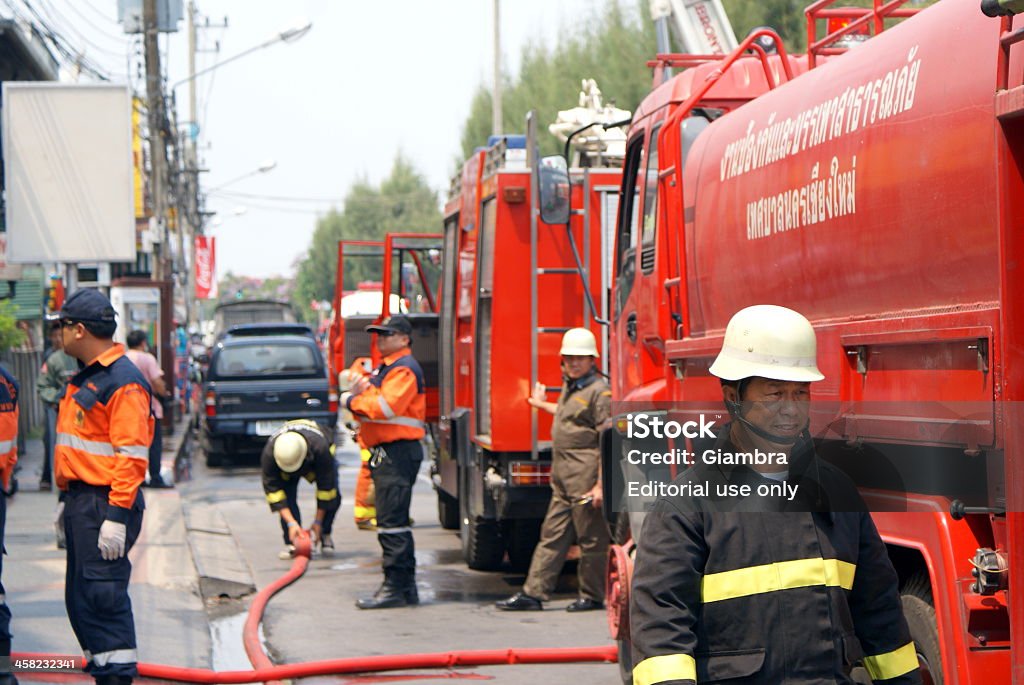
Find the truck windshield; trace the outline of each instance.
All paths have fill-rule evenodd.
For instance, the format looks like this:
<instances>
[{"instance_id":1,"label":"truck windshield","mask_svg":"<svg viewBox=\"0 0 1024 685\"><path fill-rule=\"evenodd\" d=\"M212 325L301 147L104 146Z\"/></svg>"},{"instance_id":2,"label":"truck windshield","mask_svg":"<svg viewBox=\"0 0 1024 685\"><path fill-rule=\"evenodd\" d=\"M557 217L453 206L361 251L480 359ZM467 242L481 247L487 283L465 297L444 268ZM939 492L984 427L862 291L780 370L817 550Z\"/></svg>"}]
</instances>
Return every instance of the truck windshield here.
<instances>
[{"instance_id":1,"label":"truck windshield","mask_svg":"<svg viewBox=\"0 0 1024 685\"><path fill-rule=\"evenodd\" d=\"M317 361L313 348L308 345L281 343L266 343L260 344L255 341L250 345L235 345L223 348L218 356L215 366L215 376L228 377L278 375L314 375L319 373Z\"/></svg>"}]
</instances>

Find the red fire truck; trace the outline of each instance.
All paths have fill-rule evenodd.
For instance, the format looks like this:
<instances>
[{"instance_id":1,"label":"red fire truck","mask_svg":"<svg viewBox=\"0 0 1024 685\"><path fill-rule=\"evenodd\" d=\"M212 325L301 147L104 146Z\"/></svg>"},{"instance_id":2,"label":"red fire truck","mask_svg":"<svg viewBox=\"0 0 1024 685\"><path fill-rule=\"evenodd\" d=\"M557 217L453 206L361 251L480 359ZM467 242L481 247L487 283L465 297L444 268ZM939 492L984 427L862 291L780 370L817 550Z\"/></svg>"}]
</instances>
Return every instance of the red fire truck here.
<instances>
[{"instance_id":1,"label":"red fire truck","mask_svg":"<svg viewBox=\"0 0 1024 685\"><path fill-rule=\"evenodd\" d=\"M885 483L873 482L877 454L904 479L906 511L874 514L890 552L927 682L966 685L1024 683L1024 448L1022 440L1024 375L1024 193L1024 54L1022 20L983 17L975 0L944 0L913 15L899 0L852 11L822 0L809 7L808 56L790 57L770 31L755 32L728 56L660 56L652 67L686 69L653 89L636 113L628 136L614 259L611 348L613 396L619 409L660 401L722 409L720 383L708 373L730 316L747 305L769 303L796 308L814 323L819 338L818 363L827 379L812 386L815 406L834 406L832 416L811 425L822 446L858 479L870 504L891 493ZM632 544L621 529L609 563L609 616L614 638L628 645L628 597ZM842 55L835 41L867 25L876 36ZM846 27L823 38L815 31L822 18L845 19ZM622 467L621 454L605 451L606 475ZM778 55L765 55L764 38L775 38ZM628 521L636 534L643 516L631 514Z\"/></svg>"},{"instance_id":2,"label":"red fire truck","mask_svg":"<svg viewBox=\"0 0 1024 685\"><path fill-rule=\"evenodd\" d=\"M382 240L343 240L338 243L336 284L332 303L333 315L329 335L329 365L332 382L337 384L340 371L349 368L358 358L369 358L375 366L381 360L372 336L364 331L365 326L379 322L393 313L407 315L414 328L412 340L416 358L423 369L427 388L427 421L432 428L437 422L437 395L438 359L437 336L441 247L440 234L390 233ZM348 292L344 289L346 271L356 273L356 278L378 280L382 284L379 290Z\"/></svg>"},{"instance_id":3,"label":"red fire truck","mask_svg":"<svg viewBox=\"0 0 1024 685\"><path fill-rule=\"evenodd\" d=\"M603 154L586 156L587 167L572 170L572 183L560 186L563 197L570 193L578 211L557 223L545 223L540 216L534 177L527 162L536 147L531 117L527 136L502 136L467 160L454 179L444 213L444 270L440 333L441 366L439 439L433 475L442 527L460 530L463 556L471 569L497 569L507 555L514 568L528 566L550 496L550 416L531 408L525 400L536 382L544 383L552 395L560 390L559 347L562 334L571 327L591 327L605 350L605 331L595 320L605 316L610 235L618 194L621 157L602 165Z\"/></svg>"}]
</instances>

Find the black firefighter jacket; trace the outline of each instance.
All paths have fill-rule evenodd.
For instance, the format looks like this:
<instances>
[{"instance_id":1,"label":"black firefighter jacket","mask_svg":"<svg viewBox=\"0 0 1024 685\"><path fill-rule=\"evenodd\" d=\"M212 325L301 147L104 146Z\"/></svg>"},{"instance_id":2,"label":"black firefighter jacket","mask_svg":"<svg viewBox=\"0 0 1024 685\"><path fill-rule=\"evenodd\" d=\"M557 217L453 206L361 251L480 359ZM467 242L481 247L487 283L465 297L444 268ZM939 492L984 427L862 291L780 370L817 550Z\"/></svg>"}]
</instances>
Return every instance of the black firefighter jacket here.
<instances>
[{"instance_id":1,"label":"black firefighter jacket","mask_svg":"<svg viewBox=\"0 0 1024 685\"><path fill-rule=\"evenodd\" d=\"M635 685L683 685L721 683L728 685L801 685L850 684L850 664L862 659L875 683L914 685L921 683L916 654L901 607L897 577L878 533L852 482L839 470L820 460L807 440L795 449L787 482L799 485L797 497L742 502L700 497L661 498L643 523L633 576L630 612ZM696 465L674 482L770 483L747 466ZM719 439L717 446L726 452L735 450L727 440Z\"/></svg>"}]
</instances>

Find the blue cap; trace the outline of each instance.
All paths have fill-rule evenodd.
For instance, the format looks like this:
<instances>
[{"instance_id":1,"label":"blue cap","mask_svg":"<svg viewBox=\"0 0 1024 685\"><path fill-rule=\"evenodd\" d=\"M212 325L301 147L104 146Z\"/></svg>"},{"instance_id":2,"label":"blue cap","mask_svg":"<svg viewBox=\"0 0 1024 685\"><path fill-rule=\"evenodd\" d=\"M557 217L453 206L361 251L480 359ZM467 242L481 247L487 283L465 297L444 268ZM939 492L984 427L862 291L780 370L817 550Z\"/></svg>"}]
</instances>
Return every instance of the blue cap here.
<instances>
[{"instance_id":1,"label":"blue cap","mask_svg":"<svg viewBox=\"0 0 1024 685\"><path fill-rule=\"evenodd\" d=\"M390 316L379 324L370 325L363 328L365 331L371 333L384 333L388 334L399 333L411 336L413 329L409 319L404 316Z\"/></svg>"},{"instance_id":2,"label":"blue cap","mask_svg":"<svg viewBox=\"0 0 1024 685\"><path fill-rule=\"evenodd\" d=\"M75 321L84 321L102 323L114 323L116 313L109 299L98 290L86 288L77 290L68 297L60 311L60 318Z\"/></svg>"}]
</instances>

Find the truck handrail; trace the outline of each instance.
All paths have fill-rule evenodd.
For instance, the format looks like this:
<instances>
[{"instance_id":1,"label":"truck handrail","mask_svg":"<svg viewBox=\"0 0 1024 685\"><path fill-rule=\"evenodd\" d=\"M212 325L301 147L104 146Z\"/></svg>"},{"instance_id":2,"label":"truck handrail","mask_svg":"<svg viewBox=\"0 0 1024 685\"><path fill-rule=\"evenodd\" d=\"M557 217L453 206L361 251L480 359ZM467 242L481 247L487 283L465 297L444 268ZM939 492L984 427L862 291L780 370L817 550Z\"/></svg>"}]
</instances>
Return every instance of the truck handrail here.
<instances>
[{"instance_id":1,"label":"truck handrail","mask_svg":"<svg viewBox=\"0 0 1024 685\"><path fill-rule=\"evenodd\" d=\"M848 48L837 48L828 46L872 21L875 36L885 30L884 23L885 18L908 18L918 13L920 8L900 8L908 0L890 0L884 3L880 0L874 0L873 8L858 8L854 7L830 8L838 0L818 0L804 9L807 20L807 48L808 66L811 70L816 67L818 56L843 54ZM829 33L818 41L816 20L829 18L852 19L850 23L833 32Z\"/></svg>"},{"instance_id":2,"label":"truck handrail","mask_svg":"<svg viewBox=\"0 0 1024 685\"><path fill-rule=\"evenodd\" d=\"M1018 28L1015 32L1012 28L1012 16L1008 16L1001 19L1000 36L1000 47L997 64L997 91L1003 91L1008 90L1009 78L1009 72L1010 50L1012 46L1024 40L1024 27Z\"/></svg>"}]
</instances>

